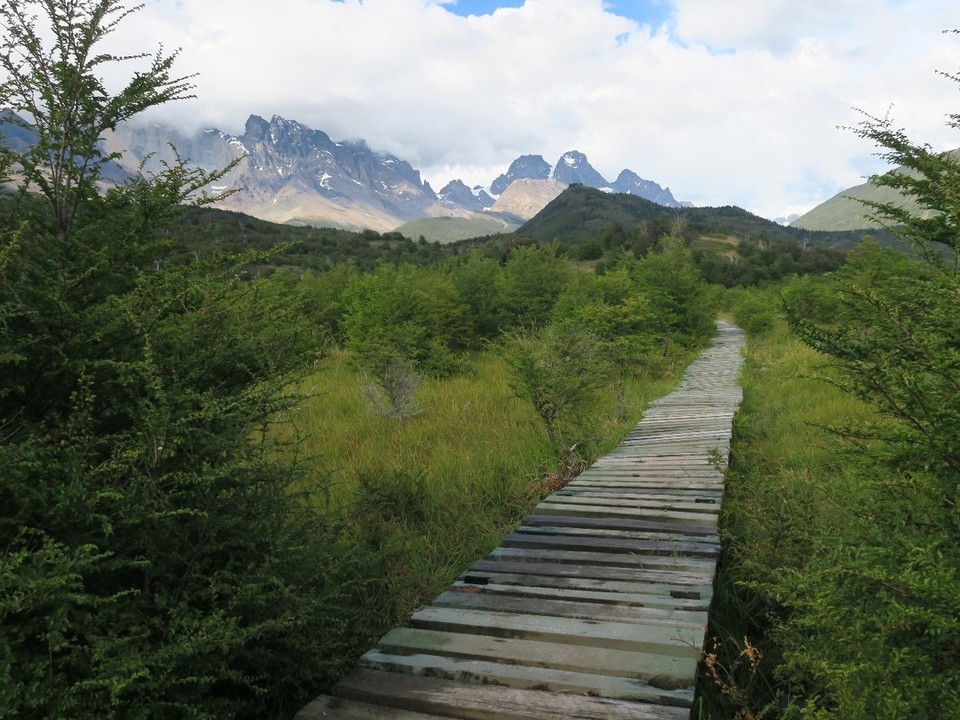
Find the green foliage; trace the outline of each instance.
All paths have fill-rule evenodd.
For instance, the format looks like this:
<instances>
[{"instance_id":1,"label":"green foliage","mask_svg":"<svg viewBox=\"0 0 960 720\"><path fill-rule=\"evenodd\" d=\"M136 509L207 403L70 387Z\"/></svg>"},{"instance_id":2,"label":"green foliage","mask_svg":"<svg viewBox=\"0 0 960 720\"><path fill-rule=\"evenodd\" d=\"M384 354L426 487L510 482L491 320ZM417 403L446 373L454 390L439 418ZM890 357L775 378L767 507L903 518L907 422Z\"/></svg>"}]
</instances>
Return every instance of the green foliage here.
<instances>
[{"instance_id":1,"label":"green foliage","mask_svg":"<svg viewBox=\"0 0 960 720\"><path fill-rule=\"evenodd\" d=\"M468 321L471 325L468 346L475 349L484 341L496 338L505 319L504 294L505 277L501 267L496 260L476 253L472 253L451 269L452 280L461 299L468 309Z\"/></svg>"},{"instance_id":2,"label":"green foliage","mask_svg":"<svg viewBox=\"0 0 960 720\"><path fill-rule=\"evenodd\" d=\"M631 250L639 257L655 246L662 237L671 233L678 222L682 226L680 234L687 242L703 235L717 234L738 237L760 246L783 241L804 246L850 248L857 245L864 231L828 232L803 230L778 224L737 207L665 207L633 195L621 193L610 193L588 187L575 185L569 187L515 233L517 237L542 243L556 242L571 246L598 240L604 248L619 246Z\"/></svg>"},{"instance_id":3,"label":"green foliage","mask_svg":"<svg viewBox=\"0 0 960 720\"><path fill-rule=\"evenodd\" d=\"M636 277L650 301L654 311L655 326L664 345L668 347L672 344L688 349L703 343L705 338L712 337L714 329L714 312L703 281L681 240L675 237L668 237L661 240L662 250L648 255L644 260L636 265Z\"/></svg>"},{"instance_id":4,"label":"green foliage","mask_svg":"<svg viewBox=\"0 0 960 720\"><path fill-rule=\"evenodd\" d=\"M865 242L830 280L790 284L783 292L790 328L809 347L805 371L827 359L819 371L828 382L807 387L807 397L794 398L784 367L799 351L748 364L747 376L769 376L760 388L747 382L743 412L737 419L732 472L724 510L728 568L724 618L733 624L747 605L756 625L749 630L762 644L775 669L766 671L768 690L740 712L779 708L786 717L864 719L868 718L941 717L960 704L960 554L957 549L960 454L960 274L955 263L945 261L937 247L960 248L960 166L956 156L913 144L887 121L868 117L855 131L883 148L886 158L901 168L873 181L912 196L924 212L916 217L900 206L869 202L875 216L905 239L914 253L896 253ZM771 342L785 342L772 333L757 339L761 351ZM787 413L794 417L789 426L774 428ZM813 423L829 427L830 433L814 434Z\"/></svg>"},{"instance_id":5,"label":"green foliage","mask_svg":"<svg viewBox=\"0 0 960 720\"><path fill-rule=\"evenodd\" d=\"M572 276L572 269L568 263L558 252L558 246L542 248L535 246L517 246L511 251L505 266L502 293L506 328L521 326L542 326L547 323L555 303Z\"/></svg>"},{"instance_id":6,"label":"green foliage","mask_svg":"<svg viewBox=\"0 0 960 720\"><path fill-rule=\"evenodd\" d=\"M957 511L960 434L960 406L957 402L960 373L960 279L954 269L866 245L838 277L837 310L829 326L808 320L797 309L791 312L792 325L807 343L829 356L838 373L834 381L842 389L875 407L880 416L869 420L853 420L837 430L844 435L874 441L864 447L866 471L873 476L871 502L852 524L852 537L815 555L790 587L776 586L777 597L792 610L784 637L812 636L811 617L829 617L840 629L834 640L858 638L859 650L854 654L835 641L819 653L799 652L788 656L787 670L806 683L808 677L828 688L824 702L812 704L811 716L824 715L832 707L844 717L934 716L937 709L958 703L956 649L960 644L957 597L960 586L960 559L954 542L960 527ZM884 662L864 659L882 650Z\"/></svg>"},{"instance_id":7,"label":"green foliage","mask_svg":"<svg viewBox=\"0 0 960 720\"><path fill-rule=\"evenodd\" d=\"M0 103L32 114L39 142L21 153L5 147L4 157L25 169L16 195L2 201L0 298L0 534L0 703L10 716L34 718L288 717L318 676L331 671L316 643L331 623L321 601L331 598L362 608L361 584L327 585L356 560L339 536L287 491L299 471L294 452L278 463L280 448L266 431L296 399L284 391L318 341L288 287L270 280L240 282L240 268L256 258L213 258L187 265L173 262L158 230L175 214L175 207L216 177L174 165L155 177L136 177L101 195L96 189L108 162L96 145L101 133L142 109L186 95L190 84L169 74L173 56L157 55L114 97L94 73L116 59L93 48L130 12L115 0L69 2L13 1L0 8L7 33L0 62L7 74ZM34 13L50 22L53 31L35 29ZM325 578L315 569L329 563Z\"/></svg>"},{"instance_id":8,"label":"green foliage","mask_svg":"<svg viewBox=\"0 0 960 720\"><path fill-rule=\"evenodd\" d=\"M256 269L261 272L278 268L300 272L306 270L321 272L348 265L362 271L369 271L384 263L426 265L433 264L455 252L434 243L419 243L397 233L356 232L347 230L272 223L239 213L205 207L183 208L164 228L164 233L177 243L170 253L181 259L204 257L221 252L237 253L255 251L272 253L257 260Z\"/></svg>"},{"instance_id":9,"label":"green foliage","mask_svg":"<svg viewBox=\"0 0 960 720\"><path fill-rule=\"evenodd\" d=\"M752 289L738 289L732 297L733 315L734 322L750 336L763 334L774 329L779 312L777 299L772 292Z\"/></svg>"},{"instance_id":10,"label":"green foliage","mask_svg":"<svg viewBox=\"0 0 960 720\"><path fill-rule=\"evenodd\" d=\"M613 368L599 339L588 330L568 324L551 324L537 331L516 330L505 337L502 352L511 372L511 386L518 397L530 403L542 423L551 446L562 456L585 437L587 424L598 401L600 391L611 384L613 377Z\"/></svg>"},{"instance_id":11,"label":"green foliage","mask_svg":"<svg viewBox=\"0 0 960 720\"><path fill-rule=\"evenodd\" d=\"M456 369L458 362L457 354L463 347L461 340L466 322L466 310L451 279L438 269L423 269L408 265L397 267L383 265L374 272L353 277L341 295L344 311L343 324L346 346L355 354L358 364L378 375L390 364L401 363L430 374L447 374Z\"/></svg>"},{"instance_id":12,"label":"green foliage","mask_svg":"<svg viewBox=\"0 0 960 720\"><path fill-rule=\"evenodd\" d=\"M600 276L583 275L578 284L569 286L554 308L554 323L586 330L595 335L609 357L621 371L646 373L660 369L663 350L655 331L655 309L630 272L631 263L623 262L615 269Z\"/></svg>"},{"instance_id":13,"label":"green foliage","mask_svg":"<svg viewBox=\"0 0 960 720\"><path fill-rule=\"evenodd\" d=\"M5 165L16 164L22 168L23 180L19 187L21 193L36 189L44 196L51 211L49 220L61 242L68 241L79 215L90 209L80 204L97 198L96 183L112 158L102 152L98 143L105 132L150 107L191 96L190 78L170 75L177 54L141 54L122 58L95 51L97 46L134 10L125 8L121 0L80 0L66 4L50 0L13 0L0 9L6 34L0 47L0 65L7 76L0 88L0 107L30 115L31 124L12 114L3 119L37 134L37 142L21 152L3 150ZM148 69L134 73L127 86L111 97L98 73L106 64L148 60ZM49 28L37 30L37 12L49 23ZM47 47L47 30L56 39Z\"/></svg>"},{"instance_id":14,"label":"green foliage","mask_svg":"<svg viewBox=\"0 0 960 720\"><path fill-rule=\"evenodd\" d=\"M804 248L795 240L782 239L772 242L759 244L750 240L740 240L735 255L708 250L694 250L693 260L707 281L728 287L761 285L775 282L793 275L823 274L837 269L845 262L846 252L837 248L813 246Z\"/></svg>"}]
</instances>

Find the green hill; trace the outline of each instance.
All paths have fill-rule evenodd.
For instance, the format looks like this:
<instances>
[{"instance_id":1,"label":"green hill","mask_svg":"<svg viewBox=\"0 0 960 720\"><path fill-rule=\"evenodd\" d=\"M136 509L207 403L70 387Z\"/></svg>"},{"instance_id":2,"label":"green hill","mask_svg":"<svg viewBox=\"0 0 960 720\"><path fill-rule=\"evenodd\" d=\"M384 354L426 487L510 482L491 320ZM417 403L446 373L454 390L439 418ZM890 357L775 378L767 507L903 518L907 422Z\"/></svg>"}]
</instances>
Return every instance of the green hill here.
<instances>
[{"instance_id":1,"label":"green hill","mask_svg":"<svg viewBox=\"0 0 960 720\"><path fill-rule=\"evenodd\" d=\"M410 221L396 228L394 232L414 240L424 237L428 242L438 242L444 244L472 238L512 232L518 228L520 223L503 220L492 217L440 217L436 218L423 218Z\"/></svg>"},{"instance_id":2,"label":"green hill","mask_svg":"<svg viewBox=\"0 0 960 720\"><path fill-rule=\"evenodd\" d=\"M874 202L895 204L910 210L913 214L921 216L925 214L913 198L906 197L892 188L877 185L870 181L843 191L817 206L793 222L792 227L806 230L823 231L854 231L873 230L881 226L867 216L872 212L860 201L865 200ZM949 152L960 161L960 149ZM901 167L895 171L902 171Z\"/></svg>"},{"instance_id":3,"label":"green hill","mask_svg":"<svg viewBox=\"0 0 960 720\"><path fill-rule=\"evenodd\" d=\"M875 186L871 181L848 189L819 205L791 223L791 227L807 230L824 231L839 231L872 230L880 227L878 223L868 217L870 210L859 200L866 200L884 203L895 203L908 208L919 214L920 210L916 203L909 200L892 188Z\"/></svg>"},{"instance_id":4,"label":"green hill","mask_svg":"<svg viewBox=\"0 0 960 720\"><path fill-rule=\"evenodd\" d=\"M821 232L780 225L733 206L668 208L632 195L606 192L573 184L535 216L516 231L517 236L543 243L556 241L567 244L591 242L610 230L643 235L654 241L679 223L683 235L690 239L726 238L731 237L761 241L790 240L805 246L852 248L860 242L864 232L857 230L838 232Z\"/></svg>"}]
</instances>

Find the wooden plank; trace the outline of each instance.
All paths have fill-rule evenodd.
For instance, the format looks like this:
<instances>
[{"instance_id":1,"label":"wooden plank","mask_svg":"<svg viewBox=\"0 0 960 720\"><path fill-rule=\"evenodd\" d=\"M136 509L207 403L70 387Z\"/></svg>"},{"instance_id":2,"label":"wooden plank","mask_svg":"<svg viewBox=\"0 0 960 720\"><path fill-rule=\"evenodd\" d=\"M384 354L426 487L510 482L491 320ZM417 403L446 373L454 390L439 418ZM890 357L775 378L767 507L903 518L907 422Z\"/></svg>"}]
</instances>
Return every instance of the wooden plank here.
<instances>
[{"instance_id":1,"label":"wooden plank","mask_svg":"<svg viewBox=\"0 0 960 720\"><path fill-rule=\"evenodd\" d=\"M432 607L450 607L517 614L544 615L561 618L573 618L589 620L677 626L691 626L706 625L708 613L701 611L679 610L632 606L623 606L579 601L535 598L484 592L469 592L462 588L444 591L431 602Z\"/></svg>"},{"instance_id":2,"label":"wooden plank","mask_svg":"<svg viewBox=\"0 0 960 720\"><path fill-rule=\"evenodd\" d=\"M352 672L334 688L335 694L341 697L466 720L613 720L689 720L690 709L578 695L571 693L554 693L533 689L529 690L490 685L463 683L437 678L419 677L359 668Z\"/></svg>"},{"instance_id":3,"label":"wooden plank","mask_svg":"<svg viewBox=\"0 0 960 720\"><path fill-rule=\"evenodd\" d=\"M468 571L457 581L468 585L481 586L493 584L509 584L534 592L542 588L590 591L614 594L621 597L627 597L631 594L656 596L663 598L663 603L668 603L672 600L710 601L713 589L711 585L687 585L679 586L672 583L640 582L586 578L581 576L554 576L543 574L530 574L510 572L484 572Z\"/></svg>"},{"instance_id":4,"label":"wooden plank","mask_svg":"<svg viewBox=\"0 0 960 720\"><path fill-rule=\"evenodd\" d=\"M492 560L481 560L472 564L467 573L500 572L561 577L572 577L602 580L614 580L652 584L692 585L696 586L711 585L713 581L712 572L685 572L659 568L648 569L643 567L631 568L567 564L558 562L512 562Z\"/></svg>"},{"instance_id":5,"label":"wooden plank","mask_svg":"<svg viewBox=\"0 0 960 720\"><path fill-rule=\"evenodd\" d=\"M417 611L411 617L412 627L453 632L461 632L499 637L526 639L657 653L670 656L699 658L706 626L697 623L668 625L652 624L648 625L609 621L598 622L578 619L465 609L428 606Z\"/></svg>"},{"instance_id":6,"label":"wooden plank","mask_svg":"<svg viewBox=\"0 0 960 720\"><path fill-rule=\"evenodd\" d=\"M690 535L682 532L678 532L676 527L672 528L673 532L651 532L597 528L586 528L570 527L562 525L523 525L517 528L517 532L526 533L538 533L558 535L612 538L627 538L631 539L688 542L695 543L719 545L719 535Z\"/></svg>"},{"instance_id":7,"label":"wooden plank","mask_svg":"<svg viewBox=\"0 0 960 720\"><path fill-rule=\"evenodd\" d=\"M693 690L673 690L656 688L639 679L600 675L556 669L517 665L481 660L464 659L425 654L397 655L371 650L360 658L359 666L373 670L409 673L413 675L434 677L473 683L492 684L513 688L545 690L556 693L572 693L624 700L649 702L672 706L691 707L693 700Z\"/></svg>"},{"instance_id":8,"label":"wooden plank","mask_svg":"<svg viewBox=\"0 0 960 720\"><path fill-rule=\"evenodd\" d=\"M721 482L695 483L680 479L645 481L638 478L618 478L613 480L585 479L581 477L556 492L598 493L615 492L629 495L646 494L652 497L671 496L679 498L698 497L722 498L726 489Z\"/></svg>"},{"instance_id":9,"label":"wooden plank","mask_svg":"<svg viewBox=\"0 0 960 720\"><path fill-rule=\"evenodd\" d=\"M656 540L559 535L531 532L516 532L505 536L501 543L502 547L511 548L548 549L615 553L635 556L633 562L637 563L641 556L670 556L711 558L715 559L719 557L719 547L711 544L671 540Z\"/></svg>"},{"instance_id":10,"label":"wooden plank","mask_svg":"<svg viewBox=\"0 0 960 720\"><path fill-rule=\"evenodd\" d=\"M717 534L717 528L714 524L700 526L687 524L678 527L676 523L665 522L652 518L614 518L606 516L553 515L546 513L537 513L523 517L523 526L532 527L544 526L589 529L604 529L626 531L640 531L678 533L694 536L713 536Z\"/></svg>"},{"instance_id":11,"label":"wooden plank","mask_svg":"<svg viewBox=\"0 0 960 720\"><path fill-rule=\"evenodd\" d=\"M583 566L651 570L696 574L706 577L713 574L716 565L711 558L682 555L647 555L625 552L595 552L549 548L525 547L520 546L508 547L502 546L493 550L488 556L489 560L505 562L546 564L551 563L562 563Z\"/></svg>"},{"instance_id":12,"label":"wooden plank","mask_svg":"<svg viewBox=\"0 0 960 720\"><path fill-rule=\"evenodd\" d=\"M593 484L612 485L619 483L634 487L659 487L674 488L678 487L716 489L723 489L724 477L715 467L690 469L686 467L682 472L669 469L660 470L652 468L641 470L633 468L618 469L614 468L600 468L584 471L570 484Z\"/></svg>"},{"instance_id":13,"label":"wooden plank","mask_svg":"<svg viewBox=\"0 0 960 720\"><path fill-rule=\"evenodd\" d=\"M581 496L575 493L554 493L546 498L543 502L555 504L567 504L586 507L594 505L617 508L631 508L655 510L669 510L683 512L715 514L719 514L719 504L715 501L700 503L688 500L658 499L648 499L641 497L632 497L620 498L613 496L598 498L587 495Z\"/></svg>"},{"instance_id":14,"label":"wooden plank","mask_svg":"<svg viewBox=\"0 0 960 720\"><path fill-rule=\"evenodd\" d=\"M707 611L709 607L709 598L674 598L665 593L631 593L612 590L591 590L565 587L531 586L518 582L508 585L509 579L497 582L497 578L486 577L486 582L481 584L458 580L451 585L452 589L471 591L481 590L486 593L493 593L526 597L590 602L621 606L700 611Z\"/></svg>"},{"instance_id":15,"label":"wooden plank","mask_svg":"<svg viewBox=\"0 0 960 720\"><path fill-rule=\"evenodd\" d=\"M584 646L570 646L560 643L504 638L410 628L396 628L384 635L376 645L382 651L399 655L420 653L478 660L499 660L519 665L565 670L617 677L639 678L656 688L665 689L691 688L696 669L697 659Z\"/></svg>"},{"instance_id":16,"label":"wooden plank","mask_svg":"<svg viewBox=\"0 0 960 720\"><path fill-rule=\"evenodd\" d=\"M712 532L716 533L717 521L717 515L708 513L672 511L648 508L627 508L604 505L578 506L560 502L544 502L539 503L535 508L535 512L543 514L570 515L582 517L615 517L635 519L649 519L662 522L670 522L680 526L687 524L712 528Z\"/></svg>"}]
</instances>

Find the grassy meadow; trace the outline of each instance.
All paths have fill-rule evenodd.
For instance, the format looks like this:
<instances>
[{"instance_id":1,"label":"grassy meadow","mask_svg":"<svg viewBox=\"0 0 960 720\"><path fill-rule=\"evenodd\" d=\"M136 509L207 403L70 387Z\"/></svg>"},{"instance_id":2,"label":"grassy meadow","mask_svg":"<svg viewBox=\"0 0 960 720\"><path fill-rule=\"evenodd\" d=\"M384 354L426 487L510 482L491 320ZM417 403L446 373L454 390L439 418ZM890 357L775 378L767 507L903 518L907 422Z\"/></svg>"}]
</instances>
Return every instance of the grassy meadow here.
<instances>
[{"instance_id":1,"label":"grassy meadow","mask_svg":"<svg viewBox=\"0 0 960 720\"><path fill-rule=\"evenodd\" d=\"M843 537L849 526L849 516L867 490L844 459L837 436L827 430L871 413L870 409L830 384L824 358L791 336L782 319L776 317L766 331L748 335L742 379L745 397L736 418L721 519L722 555L700 681L700 694L694 718L755 718L774 711L787 692L779 670L785 661L782 647L771 633L783 616L770 587L802 569L813 552Z\"/></svg>"},{"instance_id":2,"label":"grassy meadow","mask_svg":"<svg viewBox=\"0 0 960 720\"><path fill-rule=\"evenodd\" d=\"M958 706L956 647L957 613L956 568L945 548L942 534L930 530L943 514L956 514L929 490L923 477L899 473L877 462L885 453L883 444L848 431L881 420L876 410L837 387L838 372L823 356L794 337L781 317L767 317L747 339L743 374L744 400L734 422L734 434L721 521L722 555L694 718L856 718L946 717L947 708Z\"/></svg>"},{"instance_id":3,"label":"grassy meadow","mask_svg":"<svg viewBox=\"0 0 960 720\"><path fill-rule=\"evenodd\" d=\"M369 641L391 625L402 622L417 606L437 594L471 563L495 548L544 495L569 478L569 470L560 462L531 406L513 395L506 363L495 350L472 354L468 372L445 378L425 378L414 397L415 414L400 421L385 415L372 403L364 389L366 381L347 353L335 352L317 362L316 369L297 389L306 398L276 426L285 439L299 439L299 450L309 468L301 490L332 524L349 523L382 558L392 558L387 571L371 556L369 566L383 603L370 609ZM676 384L685 364L678 363L669 377L631 377L616 391L608 390L588 421L595 434L576 449L585 463L616 445L640 419L647 403L667 393ZM353 658L340 658L346 667Z\"/></svg>"}]
</instances>

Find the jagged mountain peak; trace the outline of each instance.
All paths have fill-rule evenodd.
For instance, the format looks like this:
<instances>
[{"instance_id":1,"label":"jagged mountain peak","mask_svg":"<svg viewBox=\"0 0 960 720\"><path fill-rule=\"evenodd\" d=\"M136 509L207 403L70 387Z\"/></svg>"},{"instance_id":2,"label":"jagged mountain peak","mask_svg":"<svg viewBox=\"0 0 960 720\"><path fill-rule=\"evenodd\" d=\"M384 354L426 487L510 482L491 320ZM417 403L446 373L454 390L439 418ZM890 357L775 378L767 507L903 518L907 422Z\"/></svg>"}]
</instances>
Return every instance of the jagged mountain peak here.
<instances>
[{"instance_id":1,"label":"jagged mountain peak","mask_svg":"<svg viewBox=\"0 0 960 720\"><path fill-rule=\"evenodd\" d=\"M590 164L585 154L576 150L572 150L563 154L554 168L553 177L558 180L568 185L579 184L595 188L604 188L610 185Z\"/></svg>"},{"instance_id":2,"label":"jagged mountain peak","mask_svg":"<svg viewBox=\"0 0 960 720\"><path fill-rule=\"evenodd\" d=\"M463 209L473 212L483 212L494 204L493 198L484 190L478 186L472 190L462 181L458 179L450 182L439 191L438 198L443 206L454 209Z\"/></svg>"},{"instance_id":3,"label":"jagged mountain peak","mask_svg":"<svg viewBox=\"0 0 960 720\"><path fill-rule=\"evenodd\" d=\"M210 128L190 135L152 124L125 123L103 139L105 150L117 154L117 177L108 181L120 182L139 171L157 172L164 162L176 162L179 157L208 171L234 164L226 176L209 190L216 193L233 191L221 206L273 221L324 224L389 231L411 219L433 216L508 213L517 217L530 218L565 187L574 184L637 195L665 205L679 205L668 190L625 169L612 185L606 182L578 149L565 152L554 167L538 154L521 155L490 185L490 194L479 185L471 189L459 179L448 183L436 194L417 169L390 153L373 150L362 140L334 141L324 132L277 114L268 119L251 113L238 136ZM0 122L0 134L8 144L35 142L29 128Z\"/></svg>"},{"instance_id":4,"label":"jagged mountain peak","mask_svg":"<svg viewBox=\"0 0 960 720\"><path fill-rule=\"evenodd\" d=\"M682 204L674 198L669 188L662 187L656 182L644 179L631 170L625 168L620 174L617 179L610 187L614 192L632 194L652 201L658 204L670 207L680 207Z\"/></svg>"},{"instance_id":5,"label":"jagged mountain peak","mask_svg":"<svg viewBox=\"0 0 960 720\"><path fill-rule=\"evenodd\" d=\"M492 182L490 189L494 195L499 195L514 181L520 179L547 180L550 176L552 168L541 155L522 155L512 162L506 173L501 175Z\"/></svg>"},{"instance_id":6,"label":"jagged mountain peak","mask_svg":"<svg viewBox=\"0 0 960 720\"><path fill-rule=\"evenodd\" d=\"M557 164L558 166L562 164L575 168L580 166L582 164L589 164L586 155L576 150L572 150L563 154Z\"/></svg>"}]
</instances>

